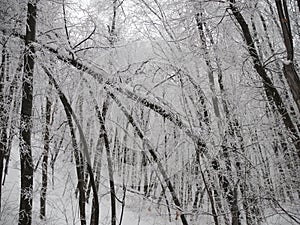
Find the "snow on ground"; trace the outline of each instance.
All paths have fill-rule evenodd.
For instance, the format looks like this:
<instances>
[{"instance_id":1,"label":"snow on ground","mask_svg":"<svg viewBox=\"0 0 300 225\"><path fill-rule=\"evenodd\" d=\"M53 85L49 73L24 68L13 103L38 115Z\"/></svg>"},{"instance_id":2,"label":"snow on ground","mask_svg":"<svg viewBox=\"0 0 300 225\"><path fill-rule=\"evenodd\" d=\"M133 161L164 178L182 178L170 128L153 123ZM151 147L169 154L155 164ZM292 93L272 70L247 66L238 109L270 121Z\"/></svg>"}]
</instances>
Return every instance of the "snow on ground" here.
<instances>
[{"instance_id":1,"label":"snow on ground","mask_svg":"<svg viewBox=\"0 0 300 225\"><path fill-rule=\"evenodd\" d=\"M39 203L41 179L41 170L38 168L34 175L33 208L33 225L76 225L80 224L79 218L78 201L75 197L76 176L74 163L68 158L71 154L62 154L59 159L60 161L55 166L55 172L52 178L52 170L49 168L49 180L47 196L47 220L42 222L39 218ZM169 217L166 210L161 207L160 208L153 202L148 199L144 199L142 195L133 194L127 191L126 196L126 205L122 221L122 225L177 225L181 224L180 218L176 219L175 211L171 212L171 222L169 222ZM0 225L6 225L17 224L18 218L19 198L20 176L20 171L18 151L14 151L11 157L11 161L9 167L9 172L2 190L2 207L0 215ZM100 213L100 225L110 225L110 199L107 179L103 179L100 188L100 202L101 206ZM262 224L269 225L291 225L296 224L284 214L279 211L275 214L274 211L267 212L267 220ZM213 224L210 216L200 215L198 221L194 223L188 220L190 225L195 225L200 223L204 225L208 225ZM89 222L91 202L87 206L87 218ZM118 203L117 214L118 219L120 218L121 208L121 204ZM118 197L122 199L122 190L118 190ZM300 209L294 209L294 212L300 212Z\"/></svg>"},{"instance_id":2,"label":"snow on ground","mask_svg":"<svg viewBox=\"0 0 300 225\"><path fill-rule=\"evenodd\" d=\"M75 188L77 184L76 179L75 166L70 158L63 158L67 156L63 155L59 157L62 162L56 164L53 178L52 176L52 170L49 168L49 176L47 196L47 220L42 222L39 218L39 212L41 181L41 169L37 169L34 174L33 203L33 225L73 225L80 224L79 217L78 201L75 195ZM12 153L8 174L2 190L2 207L0 217L0 225L6 225L17 224L18 219L19 199L20 175L20 168L18 154L18 150ZM167 216L162 217L158 216L159 210L150 202L145 200L141 197L136 197L127 192L126 205L123 217L122 225L137 225L180 224L178 220L170 223L166 220ZM100 201L101 205L100 214L100 224L110 224L110 198L107 185L104 180L100 188ZM87 218L89 222L91 202L86 205L87 213ZM121 210L121 205L119 204L117 211L119 219ZM119 196L123 197L121 191Z\"/></svg>"}]
</instances>

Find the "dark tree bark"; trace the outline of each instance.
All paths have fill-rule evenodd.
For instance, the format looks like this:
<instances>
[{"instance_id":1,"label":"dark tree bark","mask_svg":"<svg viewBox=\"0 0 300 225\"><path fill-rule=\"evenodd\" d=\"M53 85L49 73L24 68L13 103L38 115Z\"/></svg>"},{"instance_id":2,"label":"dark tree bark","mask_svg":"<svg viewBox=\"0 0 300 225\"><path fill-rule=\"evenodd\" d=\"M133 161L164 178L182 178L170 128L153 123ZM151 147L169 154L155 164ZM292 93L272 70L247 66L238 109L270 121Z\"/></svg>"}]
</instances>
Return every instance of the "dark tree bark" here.
<instances>
[{"instance_id":1,"label":"dark tree bark","mask_svg":"<svg viewBox=\"0 0 300 225\"><path fill-rule=\"evenodd\" d=\"M4 168L4 163L5 157L7 153L7 133L6 129L7 125L6 120L7 115L6 110L5 98L4 83L5 79L6 63L7 52L6 49L6 45L4 44L2 48L2 52L1 56L2 56L1 62L0 79L0 122L1 120L0 127L0 212L1 210L2 189L2 184Z\"/></svg>"},{"instance_id":2,"label":"dark tree bark","mask_svg":"<svg viewBox=\"0 0 300 225\"><path fill-rule=\"evenodd\" d=\"M101 175L102 159L104 146L104 142L102 132L101 130L99 136L97 143L96 151L94 168L95 174L95 183L97 190L98 191L99 191L100 179ZM95 225L95 210L92 210L90 222L90 225ZM92 209L93 209L97 206L95 204L96 200L95 198L96 196L98 200L98 196L93 195L92 205ZM104 119L105 117L102 113L103 117Z\"/></svg>"},{"instance_id":3,"label":"dark tree bark","mask_svg":"<svg viewBox=\"0 0 300 225\"><path fill-rule=\"evenodd\" d=\"M70 128L71 135L72 139L73 147L78 150L78 146L75 135L75 130L73 125L72 118L73 118L78 128L80 136L80 138L83 143L83 152L85 157L87 161L87 168L90 178L93 192L93 196L95 200L95 207L91 210L93 210L92 213L95 213L95 221L94 225L98 225L99 221L99 204L98 199L97 190L91 165L91 161L88 152L88 147L82 129L76 116L72 108L63 92L61 90L57 83L52 74L47 68L43 66L43 68L45 72L49 78L51 83L55 88L57 92L65 110ZM80 201L86 202L85 201L85 197L83 196ZM86 221L81 220L82 223L86 223ZM82 177L82 182L83 180L83 175ZM78 176L78 171L77 174Z\"/></svg>"},{"instance_id":4,"label":"dark tree bark","mask_svg":"<svg viewBox=\"0 0 300 225\"><path fill-rule=\"evenodd\" d=\"M295 102L296 102L298 109L299 113L300 111L300 81L299 77L296 72L293 60L294 60L294 53L293 40L290 22L289 17L287 4L286 0L275 0L278 14L282 30L283 38L287 53L287 60L284 64L283 66L283 70L284 74L289 86L293 97Z\"/></svg>"},{"instance_id":5,"label":"dark tree bark","mask_svg":"<svg viewBox=\"0 0 300 225\"><path fill-rule=\"evenodd\" d=\"M79 146L76 139L75 133L75 129L74 125L72 121L72 116L70 112L65 108L66 113L69 126L71 135L72 143L74 150L74 154L76 166L76 169L78 181L77 187L79 191L79 200L78 198L79 204L79 208L81 225L85 225L86 223L85 203L86 197L85 199L84 182L84 169L80 158L81 158L79 150Z\"/></svg>"},{"instance_id":6,"label":"dark tree bark","mask_svg":"<svg viewBox=\"0 0 300 225\"><path fill-rule=\"evenodd\" d=\"M22 90L21 117L20 122L21 126L20 131L20 153L21 175L21 192L20 197L19 220L19 225L30 225L32 220L32 199L33 177L33 170L32 155L31 144L32 118L33 92L33 86L34 60L35 50L32 44L35 40L36 30L36 21L37 5L36 1L28 1L27 7L27 16L26 33L25 40L24 63Z\"/></svg>"},{"instance_id":7,"label":"dark tree bark","mask_svg":"<svg viewBox=\"0 0 300 225\"><path fill-rule=\"evenodd\" d=\"M211 206L212 213L215 225L219 225L219 223L217 213L215 206L215 201L213 197L213 192L211 188L209 187L208 183L205 178L205 176L201 168L201 165L199 160L198 167L199 167L198 169L200 172L202 179L204 183L204 186L208 194L208 196Z\"/></svg>"},{"instance_id":8,"label":"dark tree bark","mask_svg":"<svg viewBox=\"0 0 300 225\"><path fill-rule=\"evenodd\" d=\"M84 180L84 170L82 162L81 164L81 159L82 157L80 153L79 146L77 142L75 128L72 119L72 114L64 104L63 103L70 131L73 149L74 151L74 156L75 160L77 177L78 181L77 185L77 189L79 193L79 197L78 201L79 205L79 209L80 219L81 225L86 225L86 206L85 202L86 198L85 199ZM67 99L60 96L60 98L62 102L67 101ZM54 78L51 76L50 80L51 84L53 84L55 88L56 87L51 78ZM47 75L49 76L50 72L48 75L47 70L46 71Z\"/></svg>"},{"instance_id":9,"label":"dark tree bark","mask_svg":"<svg viewBox=\"0 0 300 225\"><path fill-rule=\"evenodd\" d=\"M95 175L95 183L97 190L98 191L99 191L100 179L101 175L102 159L103 152L104 146L105 145L104 142L103 134L102 130L100 130L98 140L97 142L96 153L94 157L94 164L93 168ZM93 210L95 207L95 196L93 196L92 205L92 212L90 218L90 225L95 225L95 210ZM108 109L108 98L105 99L102 108L102 117L105 123L106 114ZM92 186L90 181L88 192L90 192L90 187ZM87 82L86 79L85 82Z\"/></svg>"},{"instance_id":10,"label":"dark tree bark","mask_svg":"<svg viewBox=\"0 0 300 225\"><path fill-rule=\"evenodd\" d=\"M109 181L111 197L111 225L116 225L116 194L114 184L113 167L110 150L109 141L105 125L105 122L97 105L95 105L98 114L98 118L101 126L101 130L103 133L104 145L105 145L107 160L108 165Z\"/></svg>"},{"instance_id":11,"label":"dark tree bark","mask_svg":"<svg viewBox=\"0 0 300 225\"><path fill-rule=\"evenodd\" d=\"M78 198L79 204L79 208L81 225L86 225L85 201L87 199L85 198L84 181L84 170L83 165L81 162L81 158L82 158L79 150L79 146L76 139L75 133L75 129L74 125L72 121L72 116L70 112L65 108L66 113L69 126L71 135L72 143L74 150L75 164L76 162L76 169L78 181L77 187L79 191L79 200Z\"/></svg>"},{"instance_id":12,"label":"dark tree bark","mask_svg":"<svg viewBox=\"0 0 300 225\"><path fill-rule=\"evenodd\" d=\"M272 81L268 75L260 60L252 37L247 23L244 18L235 4L235 0L230 0L230 8L235 18L240 26L250 55L254 64L254 68L259 75L262 79L264 90L268 100L271 105L274 103L276 105L277 109L281 116L284 124L286 128L291 134L291 138L295 147L297 150L298 157L300 158L300 138L298 134L294 124L288 112L278 91L274 85Z\"/></svg>"},{"instance_id":13,"label":"dark tree bark","mask_svg":"<svg viewBox=\"0 0 300 225\"><path fill-rule=\"evenodd\" d=\"M144 142L146 148L151 156L153 160L157 165L158 169L164 180L169 190L172 197L172 199L178 210L178 211L182 211L182 206L176 194L175 190L169 177L167 173L157 155L157 154L150 144L148 140L145 137L143 133L136 123L132 116L130 115L126 109L119 100L113 93L109 92L108 93L109 95L116 103L126 117L129 122L132 126L140 139ZM180 213L180 217L183 225L188 225L188 223L184 214L185 213Z\"/></svg>"},{"instance_id":14,"label":"dark tree bark","mask_svg":"<svg viewBox=\"0 0 300 225\"><path fill-rule=\"evenodd\" d=\"M48 174L47 176L48 168L48 157L49 153L50 135L49 128L50 124L51 114L51 101L49 100L49 96L46 96L46 109L45 114L46 116L44 136L44 150L43 154L42 171L42 184L40 200L40 218L43 219L46 217L46 200L47 186Z\"/></svg>"},{"instance_id":15,"label":"dark tree bark","mask_svg":"<svg viewBox=\"0 0 300 225\"><path fill-rule=\"evenodd\" d=\"M202 47L205 53L204 56L205 61L208 68L208 74L211 86L211 90L214 94L212 98L214 109L215 114L219 121L221 120L221 116L216 95L215 94L215 87L213 73L213 69L209 54L207 47L206 38L207 40L204 30L206 24L202 22L202 14L198 12L195 16L198 30L201 41ZM231 145L232 149L236 149L235 142L235 130L233 124L232 126L232 121L231 117L235 117L234 115L229 116L228 105L226 101L222 98L223 107L224 105L226 119L228 124L225 133L229 134L224 137L222 146L224 159L226 164L226 169L230 176L232 176L232 166L230 161L230 157L228 153L228 148L227 144L229 143ZM226 194L226 198L230 207L231 214L232 218L232 225L240 225L239 210L237 203L237 200L234 199L233 192L233 187L230 186L228 180L219 177L219 182L225 193L230 193ZM210 41L213 42L212 37L209 37ZM213 168L219 172L219 168ZM212 197L210 197L210 201L214 201ZM219 89L223 92L225 91L221 88ZM219 123L218 125L219 129L221 128ZM217 214L213 217L217 218ZM214 193L217 193L216 189ZM209 192L209 196L211 195ZM214 220L217 221L217 219Z\"/></svg>"},{"instance_id":16,"label":"dark tree bark","mask_svg":"<svg viewBox=\"0 0 300 225\"><path fill-rule=\"evenodd\" d=\"M92 98L97 115L100 125L101 133L99 138L102 138L106 151L107 162L108 164L109 183L110 187L111 205L111 223L112 225L116 225L117 218L116 217L116 197L115 186L113 170L113 163L112 161L110 148L108 135L107 134L105 123L105 118L108 107L108 102L109 100L107 98L103 105L103 109L102 114L97 104L96 100L93 96L93 94L90 90L91 99ZM91 222L91 224L95 224L93 223ZM91 219L94 220L94 218Z\"/></svg>"}]
</instances>

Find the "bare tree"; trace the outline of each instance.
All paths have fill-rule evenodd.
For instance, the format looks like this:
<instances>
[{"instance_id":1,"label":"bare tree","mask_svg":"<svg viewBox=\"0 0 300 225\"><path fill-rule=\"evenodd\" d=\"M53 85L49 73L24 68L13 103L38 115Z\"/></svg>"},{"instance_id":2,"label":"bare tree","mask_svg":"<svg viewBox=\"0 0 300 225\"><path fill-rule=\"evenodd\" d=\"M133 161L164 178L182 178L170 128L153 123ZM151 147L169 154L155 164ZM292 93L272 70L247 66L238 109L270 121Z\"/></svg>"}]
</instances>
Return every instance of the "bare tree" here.
<instances>
[{"instance_id":1,"label":"bare tree","mask_svg":"<svg viewBox=\"0 0 300 225\"><path fill-rule=\"evenodd\" d=\"M287 56L285 61L283 64L283 71L286 79L288 83L293 97L296 104L297 104L298 110L300 113L300 80L295 68L293 38L288 10L287 0L275 0L279 18L282 30L284 42L286 48L286 52ZM299 5L299 0L298 3Z\"/></svg>"},{"instance_id":2,"label":"bare tree","mask_svg":"<svg viewBox=\"0 0 300 225\"><path fill-rule=\"evenodd\" d=\"M278 111L282 117L283 122L287 130L292 133L291 137L294 145L297 150L298 157L300 158L300 138L297 132L297 130L282 99L282 98L267 73L260 59L247 23L236 5L235 0L230 0L230 8L235 18L242 30L242 33L247 46L248 50L253 62L256 71L262 79L264 90L270 105L274 103Z\"/></svg>"},{"instance_id":3,"label":"bare tree","mask_svg":"<svg viewBox=\"0 0 300 225\"><path fill-rule=\"evenodd\" d=\"M20 132L20 153L21 175L21 192L20 197L19 220L19 225L30 225L32 220L32 210L33 172L33 168L31 144L32 118L33 96L33 77L35 61L34 57L35 53L35 49L33 43L35 42L36 30L37 5L37 1L28 1L27 8L27 19L25 40L24 63L22 94L21 116L20 125L21 123Z\"/></svg>"},{"instance_id":4,"label":"bare tree","mask_svg":"<svg viewBox=\"0 0 300 225\"><path fill-rule=\"evenodd\" d=\"M48 160L49 156L50 140L50 130L51 110L52 104L50 98L50 93L48 90L46 98L45 120L44 141L43 161L42 162L42 184L40 200L40 218L43 219L46 217L46 199L48 180ZM49 82L49 89L51 84Z\"/></svg>"}]
</instances>

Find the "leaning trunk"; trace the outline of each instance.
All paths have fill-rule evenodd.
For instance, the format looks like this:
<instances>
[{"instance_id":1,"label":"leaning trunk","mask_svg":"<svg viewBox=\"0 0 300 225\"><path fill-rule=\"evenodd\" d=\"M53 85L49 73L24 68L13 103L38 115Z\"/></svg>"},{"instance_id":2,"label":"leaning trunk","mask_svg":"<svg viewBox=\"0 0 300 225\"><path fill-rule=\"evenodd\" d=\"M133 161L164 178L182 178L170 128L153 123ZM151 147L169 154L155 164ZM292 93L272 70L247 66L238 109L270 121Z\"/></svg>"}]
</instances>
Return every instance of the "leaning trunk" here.
<instances>
[{"instance_id":1,"label":"leaning trunk","mask_svg":"<svg viewBox=\"0 0 300 225\"><path fill-rule=\"evenodd\" d=\"M82 141L83 145L83 155L84 155L87 162L87 170L89 174L92 188L93 192L93 197L95 201L94 203L95 207L93 209L92 213L96 214L94 220L96 225L97 224L99 223L99 204L98 199L97 190L91 165L91 162L88 151L88 146L80 124L71 106L66 97L59 87L56 81L51 73L47 68L43 66L43 68L45 72L48 76L52 85L54 86L64 107L68 121L70 129L73 146L75 151L74 150L75 155L77 151L77 153L80 153L78 147L78 146L75 135L75 130L73 125L72 118L73 118L77 127L79 131L80 139ZM85 218L81 219L81 224L86 224L85 215L86 214L81 214L85 216L83 217ZM84 203L85 199L85 198L82 197L79 202L81 204L82 200ZM83 175L79 180L79 176L78 177L78 181L82 180L83 182ZM78 171L77 169L77 175L79 175ZM75 156L75 158L77 158L78 159L79 158ZM77 162L77 166L78 164L80 162Z\"/></svg>"},{"instance_id":2,"label":"leaning trunk","mask_svg":"<svg viewBox=\"0 0 300 225\"><path fill-rule=\"evenodd\" d=\"M2 188L2 183L4 167L4 162L5 156L7 152L7 135L6 126L7 126L5 117L6 117L5 113L4 88L5 72L6 62L6 58L7 50L6 52L6 47L4 44L2 51L1 69L0 74L0 117L1 121L0 134L0 212L1 210Z\"/></svg>"},{"instance_id":3,"label":"leaning trunk","mask_svg":"<svg viewBox=\"0 0 300 225\"><path fill-rule=\"evenodd\" d=\"M262 63L259 58L256 48L247 23L235 4L235 0L230 0L230 8L242 31L243 36L245 40L248 50L253 62L256 71L262 79L264 91L271 106L274 102L286 128L291 134L291 138L295 147L297 150L298 157L300 158L300 138L298 134L295 126L290 116L278 91L270 78L267 73Z\"/></svg>"},{"instance_id":4,"label":"leaning trunk","mask_svg":"<svg viewBox=\"0 0 300 225\"><path fill-rule=\"evenodd\" d=\"M283 71L286 79L291 91L292 95L297 106L300 113L300 81L299 77L296 72L293 60L294 60L294 55L293 40L291 28L288 11L287 5L286 1L276 0L275 0L278 13L282 30L284 42L286 48L287 54L287 59L283 66Z\"/></svg>"}]
</instances>

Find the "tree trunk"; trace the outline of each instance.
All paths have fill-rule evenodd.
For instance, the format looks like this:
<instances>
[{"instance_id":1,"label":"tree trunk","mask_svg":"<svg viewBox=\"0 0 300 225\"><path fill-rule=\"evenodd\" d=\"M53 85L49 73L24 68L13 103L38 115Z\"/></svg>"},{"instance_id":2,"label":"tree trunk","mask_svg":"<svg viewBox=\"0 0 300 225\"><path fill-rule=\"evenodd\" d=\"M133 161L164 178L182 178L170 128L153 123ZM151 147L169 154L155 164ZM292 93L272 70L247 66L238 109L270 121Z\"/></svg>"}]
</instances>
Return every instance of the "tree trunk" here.
<instances>
[{"instance_id":1,"label":"tree trunk","mask_svg":"<svg viewBox=\"0 0 300 225\"><path fill-rule=\"evenodd\" d=\"M87 143L83 133L83 131L77 118L73 110L66 97L59 87L56 81L49 70L45 67L43 65L43 68L45 72L48 76L52 85L54 86L57 91L61 101L63 105L67 116L71 134L73 146L75 150L77 149L78 151L78 145L76 140L74 127L72 122L72 118L73 118L78 128L80 136L80 138L83 144L83 152L87 162L87 168L90 178L93 192L93 196L95 200L95 207L92 209L95 214L95 224L97 225L99 222L99 204L98 199L97 190L91 165L91 161L89 156ZM79 203L83 202L84 204L86 199L83 195L81 199L80 199ZM84 221L82 218L81 222L86 224L85 217L85 211L84 213ZM83 176L79 177L81 178L83 182ZM78 170L77 171L77 175L79 175ZM76 153L76 151L73 152ZM79 159L78 156L77 159Z\"/></svg>"},{"instance_id":2,"label":"tree trunk","mask_svg":"<svg viewBox=\"0 0 300 225\"><path fill-rule=\"evenodd\" d=\"M201 41L202 48L204 52L204 57L206 64L208 68L208 75L210 84L210 88L213 94L212 100L213 104L214 113L217 118L219 133L222 135L221 113L220 113L218 100L216 96L216 90L214 82L214 73L212 63L210 59L207 45L206 41L207 39L206 35L204 31L205 26L207 31L208 29L206 25L202 20L202 10L200 7L198 12L195 16L198 30ZM235 115L229 115L228 108L228 103L223 98L222 101L225 111L225 116L228 124L225 134L229 134L224 137L222 146L223 146L224 159L226 163L227 172L229 173L229 177L232 177L232 170L231 166L230 157L228 153L228 149L227 143L230 143L232 149L236 149L235 142L235 131L238 127L233 125L232 118L230 117L235 117ZM236 198L234 198L234 188L230 186L228 181L226 177L222 176L219 180L221 187L223 187L225 193L229 192L229 194L226 194L226 198L230 207L232 219L232 225L236 225L240 224L239 211ZM224 97L226 96L223 86L222 81L222 77L220 65L217 63L219 74L219 82L220 89ZM214 42L211 36L209 34L208 37L213 47ZM220 168L213 168L218 172ZM218 62L218 59L215 60Z\"/></svg>"},{"instance_id":3,"label":"tree trunk","mask_svg":"<svg viewBox=\"0 0 300 225\"><path fill-rule=\"evenodd\" d=\"M235 0L230 0L230 8L235 18L239 24L242 30L243 36L247 45L249 53L253 61L254 67L256 71L262 79L264 90L266 94L268 100L271 104L275 103L276 107L282 118L284 124L286 128L291 134L291 138L295 147L297 150L298 157L300 158L300 138L295 127L278 91L274 85L272 81L267 74L260 60L257 52L247 23L242 15L238 9L235 5Z\"/></svg>"},{"instance_id":4,"label":"tree trunk","mask_svg":"<svg viewBox=\"0 0 300 225\"><path fill-rule=\"evenodd\" d=\"M51 115L51 101L49 100L49 96L46 96L46 109L45 113L46 117L45 125L44 138L44 150L43 154L42 171L42 184L40 200L40 218L43 219L46 217L46 201L47 185L48 175L47 177L48 167L48 161L50 138L49 130ZM49 95L49 93L46 94Z\"/></svg>"},{"instance_id":5,"label":"tree trunk","mask_svg":"<svg viewBox=\"0 0 300 225\"><path fill-rule=\"evenodd\" d=\"M95 183L97 191L99 191L100 180L101 174L102 161L104 141L102 136L104 135L100 134L99 133L99 137L96 149L95 159L96 157L95 168L96 173L95 176ZM95 210L94 210L96 206L95 204L96 202L96 197L98 200L98 196L93 195L92 206L92 211L90 219L90 225L97 225L95 222L95 215L96 217ZM100 131L101 133L103 132L101 131Z\"/></svg>"},{"instance_id":6,"label":"tree trunk","mask_svg":"<svg viewBox=\"0 0 300 225\"><path fill-rule=\"evenodd\" d=\"M118 106L122 111L132 126L139 137L143 142L144 143L146 148L150 154L153 160L157 165L158 169L164 180L169 190L172 197L174 203L179 211L182 211L182 206L177 196L174 188L169 177L166 172L154 149L152 147L148 140L147 140L139 127L138 127L133 118L122 104L116 97L113 93L109 92L109 96L111 96ZM180 213L180 217L183 225L188 225L188 223L184 214L185 213Z\"/></svg>"},{"instance_id":7,"label":"tree trunk","mask_svg":"<svg viewBox=\"0 0 300 225\"><path fill-rule=\"evenodd\" d=\"M298 109L299 113L300 111L300 81L299 77L296 72L294 64L292 62L288 62L288 63L283 65L283 70L291 91L293 97L295 102L296 102Z\"/></svg>"},{"instance_id":8,"label":"tree trunk","mask_svg":"<svg viewBox=\"0 0 300 225\"><path fill-rule=\"evenodd\" d=\"M299 77L296 72L293 60L294 60L294 56L293 39L292 34L289 17L286 0L280 1L282 0L275 0L278 13L281 26L283 35L284 43L286 47L287 55L287 59L285 63L284 61L283 70L284 74L289 86L293 97L295 102L296 102L298 109L299 113L300 111L300 81Z\"/></svg>"},{"instance_id":9,"label":"tree trunk","mask_svg":"<svg viewBox=\"0 0 300 225\"><path fill-rule=\"evenodd\" d=\"M95 179L95 183L97 191L98 192L99 191L99 187L101 174L102 164L102 159L104 146L104 142L103 133L101 129L100 131L97 143L96 150L94 158L94 165ZM95 214L96 211L93 209L96 207L95 202L96 202L95 198L98 197L94 195L93 197L92 204L92 212L90 218L90 225L96 225L95 220L96 215ZM108 104L107 97L103 104L102 111L102 117L105 123L106 113L108 108ZM90 185L88 186L91 186L91 182L90 180Z\"/></svg>"},{"instance_id":10,"label":"tree trunk","mask_svg":"<svg viewBox=\"0 0 300 225\"><path fill-rule=\"evenodd\" d=\"M109 141L104 123L103 119L100 123L101 123L101 129L104 135L104 141L106 152L108 166L109 180L110 189L111 197L111 225L116 225L116 194L114 185L113 166L110 153Z\"/></svg>"},{"instance_id":11,"label":"tree trunk","mask_svg":"<svg viewBox=\"0 0 300 225\"><path fill-rule=\"evenodd\" d=\"M65 106L65 110L67 117L68 123L69 125L72 142L73 147L76 166L76 169L78 181L77 187L79 191L79 200L78 198L79 204L79 209L81 225L86 225L85 200L87 199L85 198L84 183L84 169L82 164L80 158L83 158L80 155L79 146L76 139L75 133L75 129L74 125L72 121L72 116L68 109Z\"/></svg>"},{"instance_id":12,"label":"tree trunk","mask_svg":"<svg viewBox=\"0 0 300 225\"><path fill-rule=\"evenodd\" d=\"M34 61L35 50L32 44L35 40L36 30L36 16L37 10L36 1L28 1L27 10L27 16L26 33L25 40L24 63L24 69L22 89L21 117L20 122L21 126L20 133L20 153L21 175L21 190L20 197L19 220L19 225L30 225L32 221L32 207L33 173L32 153L31 146L32 118L33 92L33 83Z\"/></svg>"},{"instance_id":13,"label":"tree trunk","mask_svg":"<svg viewBox=\"0 0 300 225\"><path fill-rule=\"evenodd\" d=\"M5 103L5 95L4 86L6 65L6 60L7 54L6 47L4 44L2 48L2 53L0 77L0 122L1 120L0 129L0 212L1 210L2 189L2 183L4 168L4 162L5 156L7 153L7 134L6 125L7 127L6 119L7 115L6 110L7 105Z\"/></svg>"},{"instance_id":14,"label":"tree trunk","mask_svg":"<svg viewBox=\"0 0 300 225\"><path fill-rule=\"evenodd\" d=\"M80 158L82 158L77 141L75 132L75 128L72 119L72 114L68 109L68 108L64 106L65 111L70 131L73 149L74 151L74 155L76 167L77 178L78 180L77 189L79 192L79 197L78 201L79 205L79 209L80 219L81 225L86 225L85 200L86 200L85 196L84 183L84 169ZM52 82L50 77L50 81L53 85L53 80Z\"/></svg>"},{"instance_id":15,"label":"tree trunk","mask_svg":"<svg viewBox=\"0 0 300 225\"><path fill-rule=\"evenodd\" d=\"M103 107L103 111L102 115L101 112L98 106L96 101L93 97L91 90L90 92L91 96L93 100L95 109L97 113L97 115L100 125L101 133L106 151L107 162L108 164L109 183L110 187L111 203L111 225L116 225L117 220L116 215L116 196L113 171L113 165L111 157L111 153L110 148L109 141L106 129L104 116L106 115L107 107L107 100Z\"/></svg>"}]
</instances>

